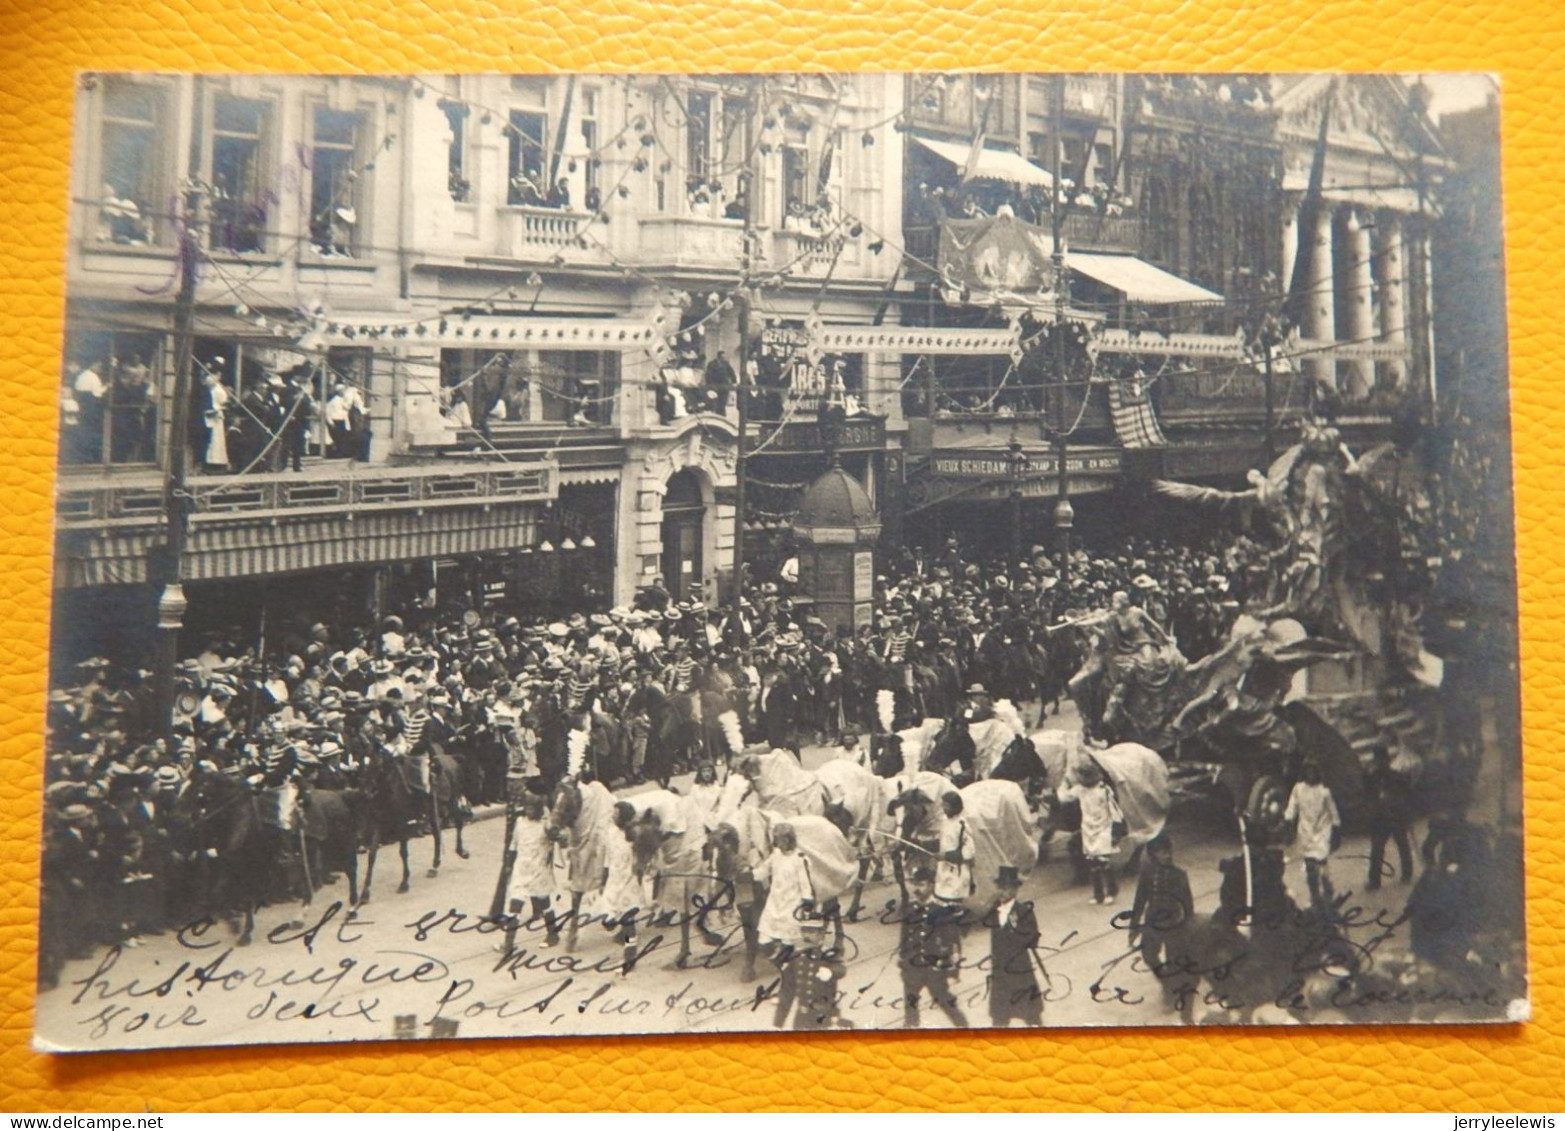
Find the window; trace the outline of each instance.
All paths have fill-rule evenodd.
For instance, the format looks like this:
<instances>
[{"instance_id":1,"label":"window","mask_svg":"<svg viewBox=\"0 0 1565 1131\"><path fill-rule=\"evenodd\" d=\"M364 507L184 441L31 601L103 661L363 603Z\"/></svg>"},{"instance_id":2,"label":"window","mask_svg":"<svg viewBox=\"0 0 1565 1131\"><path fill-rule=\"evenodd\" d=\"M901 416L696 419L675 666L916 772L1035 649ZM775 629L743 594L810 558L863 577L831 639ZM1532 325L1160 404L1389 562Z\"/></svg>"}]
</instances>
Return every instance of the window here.
<instances>
[{"instance_id":1,"label":"window","mask_svg":"<svg viewBox=\"0 0 1565 1131\"><path fill-rule=\"evenodd\" d=\"M1191 188L1189 199L1190 259L1194 281L1223 289L1222 269L1223 257L1217 221L1210 192L1203 185Z\"/></svg>"},{"instance_id":2,"label":"window","mask_svg":"<svg viewBox=\"0 0 1565 1131\"><path fill-rule=\"evenodd\" d=\"M533 111L513 110L509 113L508 130L508 203L514 205L543 206L548 189L545 140L547 136L547 119L545 114Z\"/></svg>"},{"instance_id":3,"label":"window","mask_svg":"<svg viewBox=\"0 0 1565 1131\"><path fill-rule=\"evenodd\" d=\"M460 100L444 99L440 106L445 115L450 135L448 150L448 189L451 199L458 203L467 203L471 201L472 187L466 170L466 125L470 108Z\"/></svg>"},{"instance_id":4,"label":"window","mask_svg":"<svg viewBox=\"0 0 1565 1131\"><path fill-rule=\"evenodd\" d=\"M1099 143L1092 146L1093 163L1090 187L1111 187L1114 175L1113 144Z\"/></svg>"},{"instance_id":5,"label":"window","mask_svg":"<svg viewBox=\"0 0 1565 1131\"><path fill-rule=\"evenodd\" d=\"M596 212L601 210L601 161L597 153L600 142L598 121L599 105L599 92L594 88L583 89L580 127L582 145L585 152L584 185L584 197L583 206L589 211Z\"/></svg>"},{"instance_id":6,"label":"window","mask_svg":"<svg viewBox=\"0 0 1565 1131\"><path fill-rule=\"evenodd\" d=\"M689 91L686 102L686 168L687 176L691 182L710 180L712 175L712 109L713 97L710 93L699 91Z\"/></svg>"},{"instance_id":7,"label":"window","mask_svg":"<svg viewBox=\"0 0 1565 1131\"><path fill-rule=\"evenodd\" d=\"M721 114L722 123L718 149L724 173L735 173L743 168L749 155L752 107L748 99L726 94L722 100Z\"/></svg>"},{"instance_id":8,"label":"window","mask_svg":"<svg viewBox=\"0 0 1565 1131\"><path fill-rule=\"evenodd\" d=\"M159 215L170 210L163 181L163 156L164 100L162 90L148 85L113 79L105 86L101 135L100 201L98 239L117 244L151 244L165 227Z\"/></svg>"},{"instance_id":9,"label":"window","mask_svg":"<svg viewBox=\"0 0 1565 1131\"><path fill-rule=\"evenodd\" d=\"M312 147L310 153L310 219L312 243L321 254L351 256L358 249L360 228L361 148L363 122L361 114L316 107L313 116Z\"/></svg>"},{"instance_id":10,"label":"window","mask_svg":"<svg viewBox=\"0 0 1565 1131\"><path fill-rule=\"evenodd\" d=\"M73 465L150 463L157 459L158 406L161 387L161 335L147 333L86 332L71 334L61 392L61 463Z\"/></svg>"},{"instance_id":11,"label":"window","mask_svg":"<svg viewBox=\"0 0 1565 1131\"><path fill-rule=\"evenodd\" d=\"M1078 188L1086 187L1084 182L1086 147L1082 139L1075 137L1066 137L1062 139L1061 164L1061 176L1071 182Z\"/></svg>"},{"instance_id":12,"label":"window","mask_svg":"<svg viewBox=\"0 0 1565 1131\"><path fill-rule=\"evenodd\" d=\"M575 425L606 425L612 423L616 386L618 355L584 351L542 351L537 354L538 362L536 369L542 397L542 420L563 421Z\"/></svg>"},{"instance_id":13,"label":"window","mask_svg":"<svg viewBox=\"0 0 1565 1131\"><path fill-rule=\"evenodd\" d=\"M1168 190L1161 180L1149 180L1145 186L1145 207L1144 211L1146 230L1144 245L1153 261L1173 270L1177 265L1178 235L1171 210Z\"/></svg>"},{"instance_id":14,"label":"window","mask_svg":"<svg viewBox=\"0 0 1565 1131\"><path fill-rule=\"evenodd\" d=\"M211 205L211 243L214 248L240 253L264 251L266 223L271 194L264 182L265 145L271 105L263 101L218 94L213 100L210 148L210 179L213 190Z\"/></svg>"},{"instance_id":15,"label":"window","mask_svg":"<svg viewBox=\"0 0 1565 1131\"><path fill-rule=\"evenodd\" d=\"M786 224L788 217L811 208L815 201L812 189L808 148L801 145L789 145L782 149L782 194L783 212L782 221Z\"/></svg>"}]
</instances>

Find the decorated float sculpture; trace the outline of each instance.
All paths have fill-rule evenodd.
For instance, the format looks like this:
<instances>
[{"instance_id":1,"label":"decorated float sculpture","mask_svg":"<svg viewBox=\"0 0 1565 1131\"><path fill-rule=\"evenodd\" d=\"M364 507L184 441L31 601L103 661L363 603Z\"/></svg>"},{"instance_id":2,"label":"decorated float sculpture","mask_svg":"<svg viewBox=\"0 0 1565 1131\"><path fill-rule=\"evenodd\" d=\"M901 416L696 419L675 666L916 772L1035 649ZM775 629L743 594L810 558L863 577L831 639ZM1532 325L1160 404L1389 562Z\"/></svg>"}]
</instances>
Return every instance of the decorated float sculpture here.
<instances>
[{"instance_id":1,"label":"decorated float sculpture","mask_svg":"<svg viewBox=\"0 0 1565 1131\"><path fill-rule=\"evenodd\" d=\"M1425 650L1418 620L1440 558L1427 546L1430 510L1421 469L1413 456L1388 442L1355 459L1332 426L1306 421L1301 440L1276 459L1266 472L1251 471L1249 490L1235 492L1160 480L1154 489L1173 500L1241 516L1270 540L1260 564L1265 584L1236 618L1224 647L1192 664L1154 619L1117 594L1111 610L1065 624L1094 633L1089 659L1069 685L1090 735L1110 742L1140 742L1230 790L1239 810L1261 826L1278 826L1293 777L1307 758L1319 763L1340 804L1351 810L1360 794L1359 756L1379 742L1410 756L1425 739L1409 703L1421 689L1439 686L1442 663Z\"/></svg>"}]
</instances>

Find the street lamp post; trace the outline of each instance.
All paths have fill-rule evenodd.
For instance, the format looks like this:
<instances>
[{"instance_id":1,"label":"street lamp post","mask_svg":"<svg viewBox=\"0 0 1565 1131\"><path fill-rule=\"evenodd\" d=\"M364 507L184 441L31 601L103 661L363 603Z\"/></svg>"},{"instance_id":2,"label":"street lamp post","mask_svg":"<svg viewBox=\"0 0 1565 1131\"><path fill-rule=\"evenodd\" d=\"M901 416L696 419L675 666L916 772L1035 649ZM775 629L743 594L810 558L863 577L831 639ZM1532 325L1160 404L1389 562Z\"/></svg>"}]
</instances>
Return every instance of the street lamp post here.
<instances>
[{"instance_id":1,"label":"street lamp post","mask_svg":"<svg viewBox=\"0 0 1565 1131\"><path fill-rule=\"evenodd\" d=\"M1022 557L1022 479L1030 465L1030 459L1023 450L1020 441L1013 435L1009 442L1006 456L1009 486L1010 516L1012 543L1012 562L1019 562Z\"/></svg>"},{"instance_id":2,"label":"street lamp post","mask_svg":"<svg viewBox=\"0 0 1565 1131\"><path fill-rule=\"evenodd\" d=\"M1061 584L1069 589L1071 531L1074 519L1074 509L1069 500L1067 405L1067 373L1065 331L1069 298L1069 278L1064 245L1064 220L1067 203L1062 190L1061 152L1063 137L1063 115L1065 91L1064 73L1055 75L1051 112L1052 124L1051 167L1054 310L1052 341L1055 384L1055 446L1057 499L1054 509L1054 520L1059 539ZM1090 390L1083 389L1083 397L1089 396Z\"/></svg>"},{"instance_id":3,"label":"street lamp post","mask_svg":"<svg viewBox=\"0 0 1565 1131\"><path fill-rule=\"evenodd\" d=\"M1059 535L1060 557L1060 584L1068 592L1070 581L1071 559L1071 534L1074 521L1074 509L1068 497L1062 495L1054 506L1054 522Z\"/></svg>"}]
</instances>

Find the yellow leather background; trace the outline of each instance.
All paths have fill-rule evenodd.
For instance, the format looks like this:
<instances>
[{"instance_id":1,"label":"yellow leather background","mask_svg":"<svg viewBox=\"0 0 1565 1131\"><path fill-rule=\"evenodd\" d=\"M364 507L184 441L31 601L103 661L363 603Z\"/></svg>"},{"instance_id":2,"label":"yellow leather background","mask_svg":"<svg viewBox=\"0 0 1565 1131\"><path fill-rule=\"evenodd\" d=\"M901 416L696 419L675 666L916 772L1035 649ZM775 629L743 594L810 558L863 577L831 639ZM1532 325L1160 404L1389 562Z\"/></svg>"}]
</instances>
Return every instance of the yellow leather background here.
<instances>
[{"instance_id":1,"label":"yellow leather background","mask_svg":"<svg viewBox=\"0 0 1565 1131\"><path fill-rule=\"evenodd\" d=\"M465 0L393 6L361 0L245 6L232 0L5 0L0 13L0 608L0 822L0 1109L70 1111L229 1109L512 1108L1147 1108L1559 1109L1565 1106L1565 785L1558 748L1564 727L1565 627L1554 606L1565 587L1565 514L1559 510L1565 403L1560 274L1565 258L1565 9L1558 0L1118 0L978 0L958 10L914 0L573 0L559 8ZM1528 884L1534 1020L1526 1027L1204 1033L1113 1031L973 1036L836 1034L805 1040L758 1036L241 1049L53 1058L31 1052L40 765L67 167L73 73L80 69L383 71L587 69L959 69L1313 69L1490 70L1503 72L1508 242L1526 695Z\"/></svg>"}]
</instances>

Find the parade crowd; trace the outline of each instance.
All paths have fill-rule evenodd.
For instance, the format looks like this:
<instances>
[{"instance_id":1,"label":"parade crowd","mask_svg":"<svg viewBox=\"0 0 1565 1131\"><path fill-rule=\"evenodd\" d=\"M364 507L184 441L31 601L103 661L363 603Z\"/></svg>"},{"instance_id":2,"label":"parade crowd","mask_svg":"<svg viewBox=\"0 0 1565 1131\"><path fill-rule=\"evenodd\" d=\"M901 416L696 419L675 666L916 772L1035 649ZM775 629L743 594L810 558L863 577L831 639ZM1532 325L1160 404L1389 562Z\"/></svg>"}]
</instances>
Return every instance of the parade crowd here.
<instances>
[{"instance_id":1,"label":"parade crowd","mask_svg":"<svg viewBox=\"0 0 1565 1131\"><path fill-rule=\"evenodd\" d=\"M714 788L715 772L751 750L856 743L885 728L883 692L892 692L895 729L950 715L979 696L1057 710L1088 651L1080 633L1047 629L1133 600L1193 661L1219 647L1248 598L1265 592L1261 547L1239 536L1218 549L1128 539L1108 552L1074 551L1066 571L1039 546L1024 560L969 561L954 540L934 551L894 550L880 561L873 622L856 634L828 632L786 561L773 577L750 579L737 610L673 600L658 578L627 606L552 620L412 607L365 624L298 624L261 655L232 636L209 638L179 663L172 734L163 733L150 673L91 658L77 664L75 684L49 693L40 977L50 985L65 962L103 945L136 946L141 938L231 909L211 905L209 815L181 803L197 781L218 776L273 795L364 788L370 776L394 764L415 789L430 790L431 750L450 754L452 803L461 808L511 801L519 831L543 837L543 813L561 779L595 781L615 790L649 783L666 790L677 773L696 771L694 790ZM1189 902L1164 844L1150 855L1136 914L1144 925L1170 912L1146 909ZM935 914L904 925L902 946L927 956L911 966L913 982L933 977L956 929ZM311 882L309 864L280 836L271 900L297 899ZM1112 797L1098 813L1085 793L1112 793L1102 781L1080 781L1083 841L1107 836ZM1017 909L1015 874L994 877L1008 931L1033 915L1029 904ZM910 874L915 904L925 906L943 865ZM1095 901L1114 903L1118 889L1112 873L1094 869ZM1154 957L1170 936L1155 927L1138 932L1138 944ZM1409 870L1405 832L1379 839L1398 848L1404 878ZM556 921L541 896L531 908L557 938ZM908 1023L917 1025L917 985ZM528 885L513 876L512 897Z\"/></svg>"}]
</instances>

